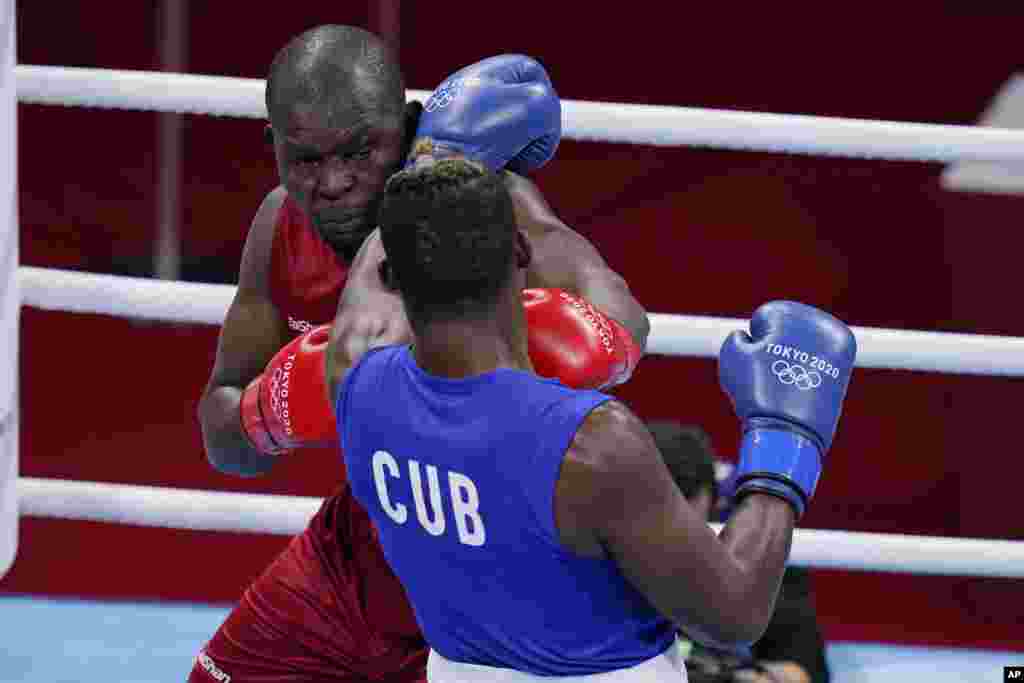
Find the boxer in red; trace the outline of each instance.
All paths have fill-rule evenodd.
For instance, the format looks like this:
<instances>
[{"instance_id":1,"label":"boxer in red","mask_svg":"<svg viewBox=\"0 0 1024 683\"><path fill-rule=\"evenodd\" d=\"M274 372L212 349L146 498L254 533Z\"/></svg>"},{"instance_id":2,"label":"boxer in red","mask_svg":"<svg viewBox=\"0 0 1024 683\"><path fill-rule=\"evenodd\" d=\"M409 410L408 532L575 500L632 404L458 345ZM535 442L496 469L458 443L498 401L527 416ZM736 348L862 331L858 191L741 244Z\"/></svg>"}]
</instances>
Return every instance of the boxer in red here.
<instances>
[{"instance_id":1,"label":"boxer in red","mask_svg":"<svg viewBox=\"0 0 1024 683\"><path fill-rule=\"evenodd\" d=\"M420 105L407 102L399 67L380 40L359 28L324 25L296 37L277 54L267 79L268 136L272 141L282 184L265 198L252 223L243 255L238 290L222 329L215 364L200 404L200 418L208 459L217 470L242 476L264 475L285 454L341 459L326 394L288 392L290 368L286 354L267 367L280 349L316 326L340 318L339 328L356 356L369 346L406 340L410 332L399 297L387 286L378 239L366 240L375 227L376 207L388 176L400 168L412 143L446 142L446 132L471 130L457 150L524 174L549 160L559 139L561 115L551 116L554 92L540 66L524 57L481 63L496 71L469 74L473 79L505 79L517 114L497 118L513 124L500 135L433 115L420 120ZM402 588L387 566L368 518L343 482L309 524L243 594L238 606L196 658L189 680L206 682L419 681L425 678L426 647ZM625 380L639 358L649 329L646 314L624 283L586 240L559 221L532 183L511 172L507 176L518 220L533 250L527 285L548 291L531 292L531 352L538 372L561 375L567 383L609 386ZM486 106L503 114L503 99L494 96ZM583 345L560 357L559 348L568 342Z\"/></svg>"}]
</instances>

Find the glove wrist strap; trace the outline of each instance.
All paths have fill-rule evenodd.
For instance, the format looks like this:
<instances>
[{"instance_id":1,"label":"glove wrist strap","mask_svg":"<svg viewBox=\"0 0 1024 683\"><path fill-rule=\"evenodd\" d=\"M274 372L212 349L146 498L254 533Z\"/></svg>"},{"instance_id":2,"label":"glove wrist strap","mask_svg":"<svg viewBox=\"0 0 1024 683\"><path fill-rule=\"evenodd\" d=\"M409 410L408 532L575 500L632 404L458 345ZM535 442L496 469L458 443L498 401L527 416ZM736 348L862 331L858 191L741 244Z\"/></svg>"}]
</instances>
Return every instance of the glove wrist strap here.
<instances>
[{"instance_id":1,"label":"glove wrist strap","mask_svg":"<svg viewBox=\"0 0 1024 683\"><path fill-rule=\"evenodd\" d=\"M817 444L805 435L771 421L764 423L753 421L746 426L740 450L740 457L736 474L737 496L755 491L783 497L794 506L798 515L802 515L808 501L812 497L821 473L821 452Z\"/></svg>"}]
</instances>

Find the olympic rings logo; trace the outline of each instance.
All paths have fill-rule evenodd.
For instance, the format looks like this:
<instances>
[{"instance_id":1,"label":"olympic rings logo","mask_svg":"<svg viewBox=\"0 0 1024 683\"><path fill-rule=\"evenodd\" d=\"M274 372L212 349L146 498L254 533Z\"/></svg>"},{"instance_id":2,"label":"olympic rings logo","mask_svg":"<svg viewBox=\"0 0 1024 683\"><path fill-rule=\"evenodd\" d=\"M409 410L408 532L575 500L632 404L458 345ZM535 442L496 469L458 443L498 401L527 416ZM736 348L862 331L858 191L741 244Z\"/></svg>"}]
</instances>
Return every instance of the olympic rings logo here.
<instances>
[{"instance_id":1,"label":"olympic rings logo","mask_svg":"<svg viewBox=\"0 0 1024 683\"><path fill-rule=\"evenodd\" d=\"M783 360L776 360L772 366L772 371L782 385L794 385L798 390L805 391L818 388L822 383L822 377L816 370L809 371L801 365L797 364L790 364Z\"/></svg>"},{"instance_id":2,"label":"olympic rings logo","mask_svg":"<svg viewBox=\"0 0 1024 683\"><path fill-rule=\"evenodd\" d=\"M424 112L431 112L449 106L454 99L457 93L442 86L430 96L424 108Z\"/></svg>"},{"instance_id":3,"label":"olympic rings logo","mask_svg":"<svg viewBox=\"0 0 1024 683\"><path fill-rule=\"evenodd\" d=\"M271 375L270 384L270 407L273 414L279 418L283 424L286 434L291 435L293 431L290 415L290 406L288 401L290 381L290 371L293 367L295 355L291 353L283 367L277 367Z\"/></svg>"},{"instance_id":4,"label":"olympic rings logo","mask_svg":"<svg viewBox=\"0 0 1024 683\"><path fill-rule=\"evenodd\" d=\"M477 77L471 77L444 82L432 93L424 107L424 112L431 112L448 107L458 95L465 86L479 85L482 81Z\"/></svg>"}]
</instances>

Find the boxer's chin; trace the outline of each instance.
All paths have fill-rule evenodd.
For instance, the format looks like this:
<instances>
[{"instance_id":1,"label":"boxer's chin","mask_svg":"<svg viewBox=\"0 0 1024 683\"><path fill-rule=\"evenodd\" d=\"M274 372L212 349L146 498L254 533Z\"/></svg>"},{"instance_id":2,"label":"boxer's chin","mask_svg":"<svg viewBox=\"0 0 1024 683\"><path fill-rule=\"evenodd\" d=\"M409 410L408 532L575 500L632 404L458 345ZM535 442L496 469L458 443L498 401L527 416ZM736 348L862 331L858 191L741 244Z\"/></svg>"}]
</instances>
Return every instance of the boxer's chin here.
<instances>
[{"instance_id":1,"label":"boxer's chin","mask_svg":"<svg viewBox=\"0 0 1024 683\"><path fill-rule=\"evenodd\" d=\"M375 228L375 221L370 216L375 216L375 212L361 211L357 212L347 212L345 216L332 215L328 216L314 216L312 222L319 236L347 263L352 261L363 242Z\"/></svg>"}]
</instances>

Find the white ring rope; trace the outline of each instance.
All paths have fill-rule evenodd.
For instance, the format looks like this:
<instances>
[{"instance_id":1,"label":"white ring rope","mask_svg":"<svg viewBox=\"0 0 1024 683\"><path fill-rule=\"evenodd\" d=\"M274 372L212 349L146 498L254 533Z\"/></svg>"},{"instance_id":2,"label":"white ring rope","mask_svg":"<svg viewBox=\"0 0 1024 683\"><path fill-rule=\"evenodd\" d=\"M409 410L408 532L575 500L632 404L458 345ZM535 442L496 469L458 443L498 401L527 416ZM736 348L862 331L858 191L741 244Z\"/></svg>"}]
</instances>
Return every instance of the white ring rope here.
<instances>
[{"instance_id":1,"label":"white ring rope","mask_svg":"<svg viewBox=\"0 0 1024 683\"><path fill-rule=\"evenodd\" d=\"M571 139L672 146L692 146L916 161L1024 161L1024 132L999 129L563 100L564 136ZM321 502L317 498L246 494L26 478L19 479L20 510L23 515L201 530L295 534L302 531ZM26 102L265 118L262 80L175 74L22 65L15 68L19 101ZM972 576L1024 577L1024 542L809 530L796 530L790 563L815 567ZM149 280L26 267L19 268L23 304L45 309L147 318L166 321L220 324L234 295L235 287ZM860 328L854 328L859 342L858 366L975 374L1024 376L1024 338ZM658 354L715 357L726 333L747 327L746 320L653 314L649 351ZM426 99L427 91L408 91L409 98Z\"/></svg>"},{"instance_id":2,"label":"white ring rope","mask_svg":"<svg viewBox=\"0 0 1024 683\"><path fill-rule=\"evenodd\" d=\"M19 268L22 304L43 309L218 325L222 323L235 291L235 286L176 282L86 273L24 266ZM854 327L858 342L857 367L900 369L966 374L1024 376L1024 338ZM724 338L735 329L748 329L748 322L740 319L681 315L651 314L652 330L647 349L651 354L716 358Z\"/></svg>"},{"instance_id":3,"label":"white ring rope","mask_svg":"<svg viewBox=\"0 0 1024 683\"><path fill-rule=\"evenodd\" d=\"M96 521L180 529L245 532L290 535L301 533L321 503L321 499L308 497L261 495L48 479L20 478L19 483L20 508L23 515L39 517ZM800 529L795 532L790 564L823 568L910 573L1024 578L1024 542ZM711 525L718 531L721 525Z\"/></svg>"},{"instance_id":4,"label":"white ring rope","mask_svg":"<svg viewBox=\"0 0 1024 683\"><path fill-rule=\"evenodd\" d=\"M237 288L230 285L204 284L96 274L65 270L20 266L18 272L23 305L46 310L54 310L85 314L99 314L183 323L222 324Z\"/></svg>"},{"instance_id":5,"label":"white ring rope","mask_svg":"<svg viewBox=\"0 0 1024 683\"><path fill-rule=\"evenodd\" d=\"M563 100L563 135L569 139L668 146L689 146L898 160L1024 162L1024 131L993 128L731 111L681 107ZM18 65L15 70L20 102L265 118L264 80L152 72ZM429 91L409 90L408 97L423 100L429 96Z\"/></svg>"},{"instance_id":6,"label":"white ring rope","mask_svg":"<svg viewBox=\"0 0 1024 683\"><path fill-rule=\"evenodd\" d=\"M321 504L321 498L228 492L21 477L18 484L19 508L22 515L47 518L82 520L178 529L294 535L302 531Z\"/></svg>"}]
</instances>

